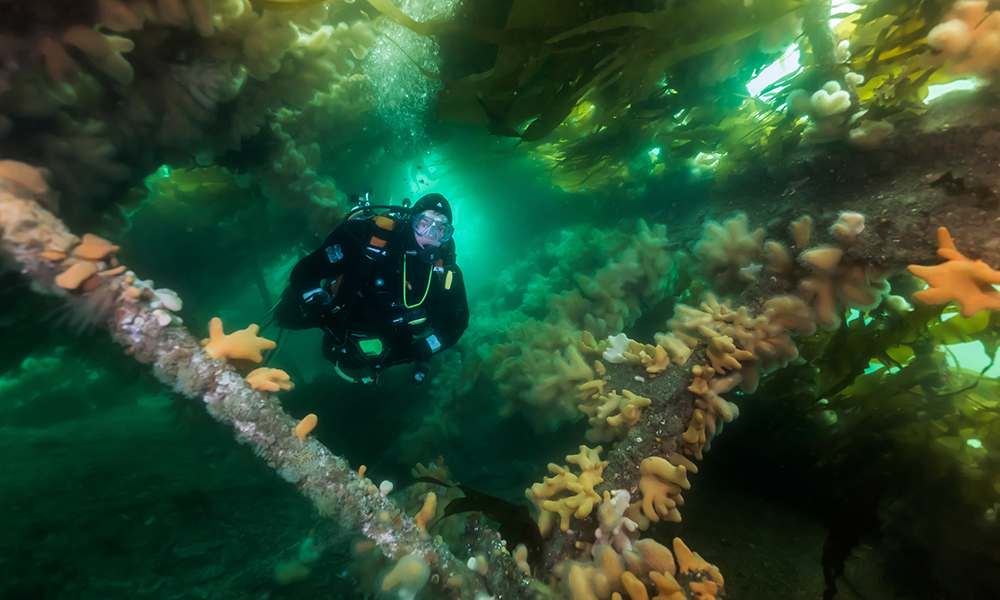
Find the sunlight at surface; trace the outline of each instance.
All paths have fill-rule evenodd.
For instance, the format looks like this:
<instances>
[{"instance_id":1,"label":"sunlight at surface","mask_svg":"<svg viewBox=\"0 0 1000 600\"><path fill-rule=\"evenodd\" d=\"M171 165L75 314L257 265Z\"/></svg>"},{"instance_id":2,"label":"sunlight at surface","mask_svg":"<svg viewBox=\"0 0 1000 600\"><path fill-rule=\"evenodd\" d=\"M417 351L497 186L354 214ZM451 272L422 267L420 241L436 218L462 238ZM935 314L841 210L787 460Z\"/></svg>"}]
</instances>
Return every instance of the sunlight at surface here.
<instances>
[{"instance_id":1,"label":"sunlight at surface","mask_svg":"<svg viewBox=\"0 0 1000 600\"><path fill-rule=\"evenodd\" d=\"M856 12L860 7L860 5L849 1L850 0L834 0L831 4L831 14L834 15ZM830 22L831 29L840 24L843 18L833 17Z\"/></svg>"},{"instance_id":2,"label":"sunlight at surface","mask_svg":"<svg viewBox=\"0 0 1000 600\"><path fill-rule=\"evenodd\" d=\"M948 359L948 363L953 366L959 366L962 368L978 372L985 368L989 363L989 359L984 350L982 343L978 342L970 342L959 344L951 345L947 347L950 352ZM983 374L988 377L1000 377L1000 364L996 363Z\"/></svg>"},{"instance_id":3,"label":"sunlight at surface","mask_svg":"<svg viewBox=\"0 0 1000 600\"><path fill-rule=\"evenodd\" d=\"M929 103L949 92L956 91L964 91L977 89L985 83L977 78L971 78L969 79L962 79L944 84L932 85L928 86L928 94L924 101L925 103Z\"/></svg>"},{"instance_id":4,"label":"sunlight at surface","mask_svg":"<svg viewBox=\"0 0 1000 600\"><path fill-rule=\"evenodd\" d=\"M968 342L946 346L948 353L947 361L950 366L956 366L966 369L979 372L986 368L989 363L989 357L986 353L983 344L979 342ZM983 374L988 377L1000 377L1000 360ZM941 320L945 321L958 315L958 312L944 315Z\"/></svg>"},{"instance_id":5,"label":"sunlight at surface","mask_svg":"<svg viewBox=\"0 0 1000 600\"><path fill-rule=\"evenodd\" d=\"M799 68L799 51L798 46L793 44L784 53L781 57L769 66L764 69L746 85L751 96L759 96L769 86L783 77L798 70Z\"/></svg>"},{"instance_id":6,"label":"sunlight at surface","mask_svg":"<svg viewBox=\"0 0 1000 600\"><path fill-rule=\"evenodd\" d=\"M797 42L788 47L779 59L764 69L746 85L751 96L760 97L763 90L785 76L795 72L799 69L799 50ZM861 5L845 0L834 0L831 7L831 15L845 15L857 11ZM836 27L845 17L836 17L830 20L831 28Z\"/></svg>"},{"instance_id":7,"label":"sunlight at surface","mask_svg":"<svg viewBox=\"0 0 1000 600\"><path fill-rule=\"evenodd\" d=\"M983 344L977 341L950 345L941 347L946 350L947 364L952 367L959 367L970 371L981 372L989 365L990 359L986 353ZM1000 359L982 374L987 377L1000 377ZM861 317L861 313L855 309L851 309L846 321L848 322ZM884 367L880 363L872 362L864 373L870 373ZM959 313L951 313L943 316L942 320L948 320ZM890 373L898 371L897 367L891 367L888 372ZM866 323L871 320L865 317Z\"/></svg>"},{"instance_id":8,"label":"sunlight at surface","mask_svg":"<svg viewBox=\"0 0 1000 600\"><path fill-rule=\"evenodd\" d=\"M845 322L848 324L857 318L861 318L862 314L859 310L851 308ZM864 315L863 321L866 325L872 321L871 317Z\"/></svg>"},{"instance_id":9,"label":"sunlight at surface","mask_svg":"<svg viewBox=\"0 0 1000 600\"><path fill-rule=\"evenodd\" d=\"M538 166L518 155L500 156L492 147L499 143L479 136L455 133L449 141L404 160L387 155L362 177L344 184L349 189L362 189L367 185L371 185L374 204L401 204L406 197L415 202L427 193L440 193L447 198L453 208L456 249L469 294L495 280L497 274L521 257L535 237L562 223L576 218L573 212L565 210L568 194L552 186L549 180L537 176Z\"/></svg>"}]
</instances>

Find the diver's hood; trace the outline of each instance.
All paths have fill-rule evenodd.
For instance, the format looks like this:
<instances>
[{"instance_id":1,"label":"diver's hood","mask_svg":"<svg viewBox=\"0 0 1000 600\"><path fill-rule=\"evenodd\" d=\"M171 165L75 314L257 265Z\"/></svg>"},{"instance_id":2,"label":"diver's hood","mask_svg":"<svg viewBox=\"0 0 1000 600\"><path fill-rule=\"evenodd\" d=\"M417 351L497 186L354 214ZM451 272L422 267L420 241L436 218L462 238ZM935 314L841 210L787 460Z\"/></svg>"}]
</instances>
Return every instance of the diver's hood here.
<instances>
[{"instance_id":1,"label":"diver's hood","mask_svg":"<svg viewBox=\"0 0 1000 600\"><path fill-rule=\"evenodd\" d=\"M437 212L443 215L448 219L449 223L453 223L453 213L449 202L443 195L436 193L430 193L420 198L414 205L411 212L415 216L429 210Z\"/></svg>"}]
</instances>

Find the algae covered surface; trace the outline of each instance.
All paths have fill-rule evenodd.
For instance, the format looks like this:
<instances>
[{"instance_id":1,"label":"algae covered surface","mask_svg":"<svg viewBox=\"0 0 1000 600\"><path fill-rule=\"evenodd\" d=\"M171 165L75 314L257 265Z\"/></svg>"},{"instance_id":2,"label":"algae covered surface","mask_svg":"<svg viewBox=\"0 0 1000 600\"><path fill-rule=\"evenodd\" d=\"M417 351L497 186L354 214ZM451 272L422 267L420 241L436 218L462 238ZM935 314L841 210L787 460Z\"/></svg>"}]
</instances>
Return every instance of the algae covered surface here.
<instances>
[{"instance_id":1,"label":"algae covered surface","mask_svg":"<svg viewBox=\"0 0 1000 600\"><path fill-rule=\"evenodd\" d=\"M979 0L556 2L513 0L176 0L0 2L0 515L0 599L171 599L419 598L616 600L993 598L1000 596L1000 366L1000 112L996 84L1000 12ZM447 197L470 318L458 342L429 360L426 380L413 384L410 364L387 368L372 385L354 381L324 356L321 330L281 330L272 318L295 266L342 223L372 217L354 210L366 195L397 218L393 235L415 235L408 203L433 192Z\"/></svg>"}]
</instances>

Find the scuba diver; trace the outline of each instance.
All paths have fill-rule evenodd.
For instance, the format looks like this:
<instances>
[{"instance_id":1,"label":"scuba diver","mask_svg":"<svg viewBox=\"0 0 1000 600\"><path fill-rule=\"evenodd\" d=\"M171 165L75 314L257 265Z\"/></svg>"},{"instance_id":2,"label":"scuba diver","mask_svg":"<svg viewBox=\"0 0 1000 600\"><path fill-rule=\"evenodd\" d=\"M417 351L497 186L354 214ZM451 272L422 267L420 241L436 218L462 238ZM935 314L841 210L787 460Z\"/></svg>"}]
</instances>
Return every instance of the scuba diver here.
<instances>
[{"instance_id":1,"label":"scuba diver","mask_svg":"<svg viewBox=\"0 0 1000 600\"><path fill-rule=\"evenodd\" d=\"M410 382L419 385L428 377L430 357L454 345L468 326L469 313L462 273L456 264L451 207L443 195L434 193L423 196L411 209L407 199L402 206L372 206L369 191L319 248L298 262L290 274L290 283L276 309L275 319L282 328L296 330L316 327L324 330L323 356L334 363L337 374L351 383L376 383L382 369L405 363L414 363ZM373 209L385 209L379 215Z\"/></svg>"}]
</instances>

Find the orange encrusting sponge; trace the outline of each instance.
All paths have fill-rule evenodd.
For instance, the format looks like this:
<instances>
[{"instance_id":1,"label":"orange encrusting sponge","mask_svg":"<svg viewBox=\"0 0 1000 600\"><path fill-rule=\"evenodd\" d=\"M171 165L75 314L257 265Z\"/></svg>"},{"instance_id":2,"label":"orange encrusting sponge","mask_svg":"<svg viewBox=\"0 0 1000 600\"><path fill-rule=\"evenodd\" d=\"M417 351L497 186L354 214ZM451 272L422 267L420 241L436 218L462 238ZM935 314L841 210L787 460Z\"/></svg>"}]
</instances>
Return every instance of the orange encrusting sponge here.
<instances>
[{"instance_id":1,"label":"orange encrusting sponge","mask_svg":"<svg viewBox=\"0 0 1000 600\"><path fill-rule=\"evenodd\" d=\"M316 414L309 414L301 420L295 429L295 433L299 440L305 440L305 438L315 427L318 421Z\"/></svg>"},{"instance_id":2,"label":"orange encrusting sponge","mask_svg":"<svg viewBox=\"0 0 1000 600\"><path fill-rule=\"evenodd\" d=\"M980 260L970 260L957 250L946 227L939 227L938 232L939 248L937 253L948 261L942 264L934 266L911 265L907 268L911 273L927 282L929 288L914 294L914 299L925 304L940 304L954 300L959 304L961 315L967 318L971 317L981 310L1000 310L1000 293L992 286L1000 284L1000 272L996 271Z\"/></svg>"},{"instance_id":3,"label":"orange encrusting sponge","mask_svg":"<svg viewBox=\"0 0 1000 600\"><path fill-rule=\"evenodd\" d=\"M260 328L254 323L245 329L229 334L224 334L222 321L217 316L210 321L210 338L204 346L205 352L213 358L232 359L242 359L251 360L258 363L262 361L262 350L273 349L277 346L275 342L256 336Z\"/></svg>"}]
</instances>

